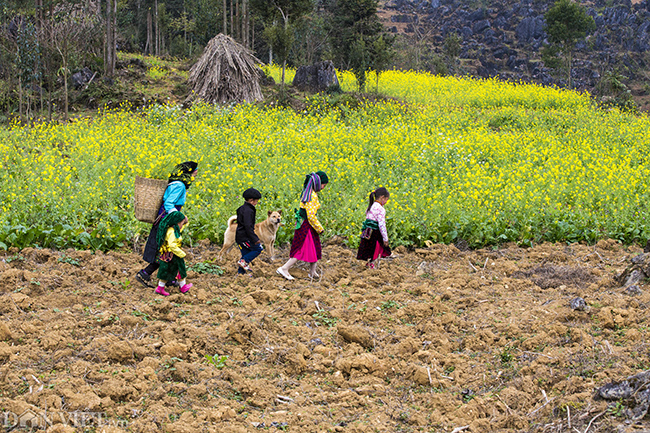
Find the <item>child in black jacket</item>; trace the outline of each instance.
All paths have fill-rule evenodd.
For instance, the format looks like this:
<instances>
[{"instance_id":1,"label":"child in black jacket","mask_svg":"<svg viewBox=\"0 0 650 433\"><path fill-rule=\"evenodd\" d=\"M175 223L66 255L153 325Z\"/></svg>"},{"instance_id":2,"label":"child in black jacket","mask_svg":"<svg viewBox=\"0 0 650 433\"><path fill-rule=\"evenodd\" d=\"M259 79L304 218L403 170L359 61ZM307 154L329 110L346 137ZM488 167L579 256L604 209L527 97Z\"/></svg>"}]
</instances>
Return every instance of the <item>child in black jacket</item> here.
<instances>
[{"instance_id":1,"label":"child in black jacket","mask_svg":"<svg viewBox=\"0 0 650 433\"><path fill-rule=\"evenodd\" d=\"M245 274L245 271L251 271L250 264L263 250L263 246L260 240L254 231L256 215L256 211L255 207L261 198L261 193L252 187L243 192L243 198L245 199L245 203L237 209L237 217L236 242L242 254L241 259L237 262L239 274Z\"/></svg>"}]
</instances>

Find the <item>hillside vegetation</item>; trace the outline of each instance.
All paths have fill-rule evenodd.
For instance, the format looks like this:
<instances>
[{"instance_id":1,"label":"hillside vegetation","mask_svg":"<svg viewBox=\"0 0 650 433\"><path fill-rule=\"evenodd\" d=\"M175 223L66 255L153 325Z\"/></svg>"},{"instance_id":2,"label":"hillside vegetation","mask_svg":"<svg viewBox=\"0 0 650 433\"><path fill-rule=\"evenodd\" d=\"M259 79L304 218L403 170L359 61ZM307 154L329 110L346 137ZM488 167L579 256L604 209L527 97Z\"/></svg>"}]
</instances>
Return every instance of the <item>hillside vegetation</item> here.
<instances>
[{"instance_id":1,"label":"hillside vegetation","mask_svg":"<svg viewBox=\"0 0 650 433\"><path fill-rule=\"evenodd\" d=\"M133 219L132 197L134 175L165 178L173 165L188 158L200 161L200 174L191 191L187 209L193 221L187 238L219 240L226 221L239 204L241 191L253 185L263 192L262 209L282 209L291 215L305 173L325 168L332 180L322 212L327 237L340 236L355 244L369 191L382 184L393 194L388 209L391 237L396 244L421 245L425 242L463 242L475 247L510 242L529 244L545 241L595 241L603 237L642 243L650 234L646 222L648 165L645 139L648 133L648 118L595 108L587 95L530 85L443 77L403 72L388 72L380 76L379 91L400 100L376 99L368 103L341 94L308 96L301 112L277 107L246 105L219 108L197 105L185 110L178 105L155 105L133 111L125 107L102 111L101 115L67 124L42 124L31 127L15 127L3 133L1 181L8 191L2 200L0 247L40 245L109 248L130 243L148 229ZM354 85L351 74L340 75L344 89ZM292 231L281 231L279 240L287 241Z\"/></svg>"}]
</instances>

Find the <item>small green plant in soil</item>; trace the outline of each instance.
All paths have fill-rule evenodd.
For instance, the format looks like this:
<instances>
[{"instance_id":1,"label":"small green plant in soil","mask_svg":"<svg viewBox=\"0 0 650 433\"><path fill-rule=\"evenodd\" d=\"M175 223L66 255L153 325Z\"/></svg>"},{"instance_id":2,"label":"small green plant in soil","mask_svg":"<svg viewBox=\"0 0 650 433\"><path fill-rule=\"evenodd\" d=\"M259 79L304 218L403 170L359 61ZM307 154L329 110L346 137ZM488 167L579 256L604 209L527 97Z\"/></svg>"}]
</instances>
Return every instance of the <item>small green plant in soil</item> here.
<instances>
[{"instance_id":1,"label":"small green plant in soil","mask_svg":"<svg viewBox=\"0 0 650 433\"><path fill-rule=\"evenodd\" d=\"M66 263L70 264L74 266L80 266L80 262L77 260L70 257L68 257L64 255L58 259L58 262L62 263Z\"/></svg>"},{"instance_id":2,"label":"small green plant in soil","mask_svg":"<svg viewBox=\"0 0 650 433\"><path fill-rule=\"evenodd\" d=\"M228 355L224 355L220 356L216 354L214 355L205 355L206 362L214 366L218 369L220 370L224 368L227 364L226 363L228 359Z\"/></svg>"},{"instance_id":3,"label":"small green plant in soil","mask_svg":"<svg viewBox=\"0 0 650 433\"><path fill-rule=\"evenodd\" d=\"M224 272L222 268L215 264L210 261L206 261L202 262L199 262L187 268L190 270L202 274L209 274L222 275Z\"/></svg>"},{"instance_id":4,"label":"small green plant in soil","mask_svg":"<svg viewBox=\"0 0 650 433\"><path fill-rule=\"evenodd\" d=\"M317 320L316 321L317 326L318 325L322 323L323 324L330 328L334 327L339 320L339 319L334 317L328 312L323 311L319 311L319 312L313 314L312 317Z\"/></svg>"}]
</instances>

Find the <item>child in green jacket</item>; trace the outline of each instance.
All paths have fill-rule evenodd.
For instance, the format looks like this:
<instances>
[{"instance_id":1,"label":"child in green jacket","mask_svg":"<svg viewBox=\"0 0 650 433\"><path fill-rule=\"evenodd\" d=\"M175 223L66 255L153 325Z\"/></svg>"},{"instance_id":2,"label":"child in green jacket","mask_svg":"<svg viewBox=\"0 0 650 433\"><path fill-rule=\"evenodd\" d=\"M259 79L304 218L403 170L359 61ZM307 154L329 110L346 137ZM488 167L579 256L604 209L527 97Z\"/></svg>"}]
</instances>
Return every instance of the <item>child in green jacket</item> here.
<instances>
[{"instance_id":1,"label":"child in green jacket","mask_svg":"<svg viewBox=\"0 0 650 433\"><path fill-rule=\"evenodd\" d=\"M160 245L158 257L159 267L157 275L159 280L155 293L165 296L171 295L165 289L166 282L174 279L178 280L181 293L187 293L193 284L186 283L185 279L187 275L184 258L186 254L181 248L182 242L182 238L181 233L188 222L188 218L179 211L173 211L166 216L160 223L157 235L157 243Z\"/></svg>"}]
</instances>

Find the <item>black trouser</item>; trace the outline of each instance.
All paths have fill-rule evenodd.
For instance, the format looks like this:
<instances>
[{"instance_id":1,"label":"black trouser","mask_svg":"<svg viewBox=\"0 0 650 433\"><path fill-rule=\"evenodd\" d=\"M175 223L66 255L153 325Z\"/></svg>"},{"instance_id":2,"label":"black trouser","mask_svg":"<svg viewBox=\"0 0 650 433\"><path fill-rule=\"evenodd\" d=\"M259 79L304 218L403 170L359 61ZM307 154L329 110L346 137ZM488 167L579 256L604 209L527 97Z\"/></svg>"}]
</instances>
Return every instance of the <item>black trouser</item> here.
<instances>
[{"instance_id":1,"label":"black trouser","mask_svg":"<svg viewBox=\"0 0 650 433\"><path fill-rule=\"evenodd\" d=\"M150 276L153 276L156 271L158 270L159 266L159 264L155 262L147 265L143 270L145 272Z\"/></svg>"},{"instance_id":2,"label":"black trouser","mask_svg":"<svg viewBox=\"0 0 650 433\"><path fill-rule=\"evenodd\" d=\"M158 246L156 241L158 229L158 222L152 226L149 236L145 245L143 256L143 260L149 263L143 270L145 272L150 276L154 276L159 267L156 258L158 251Z\"/></svg>"}]
</instances>

